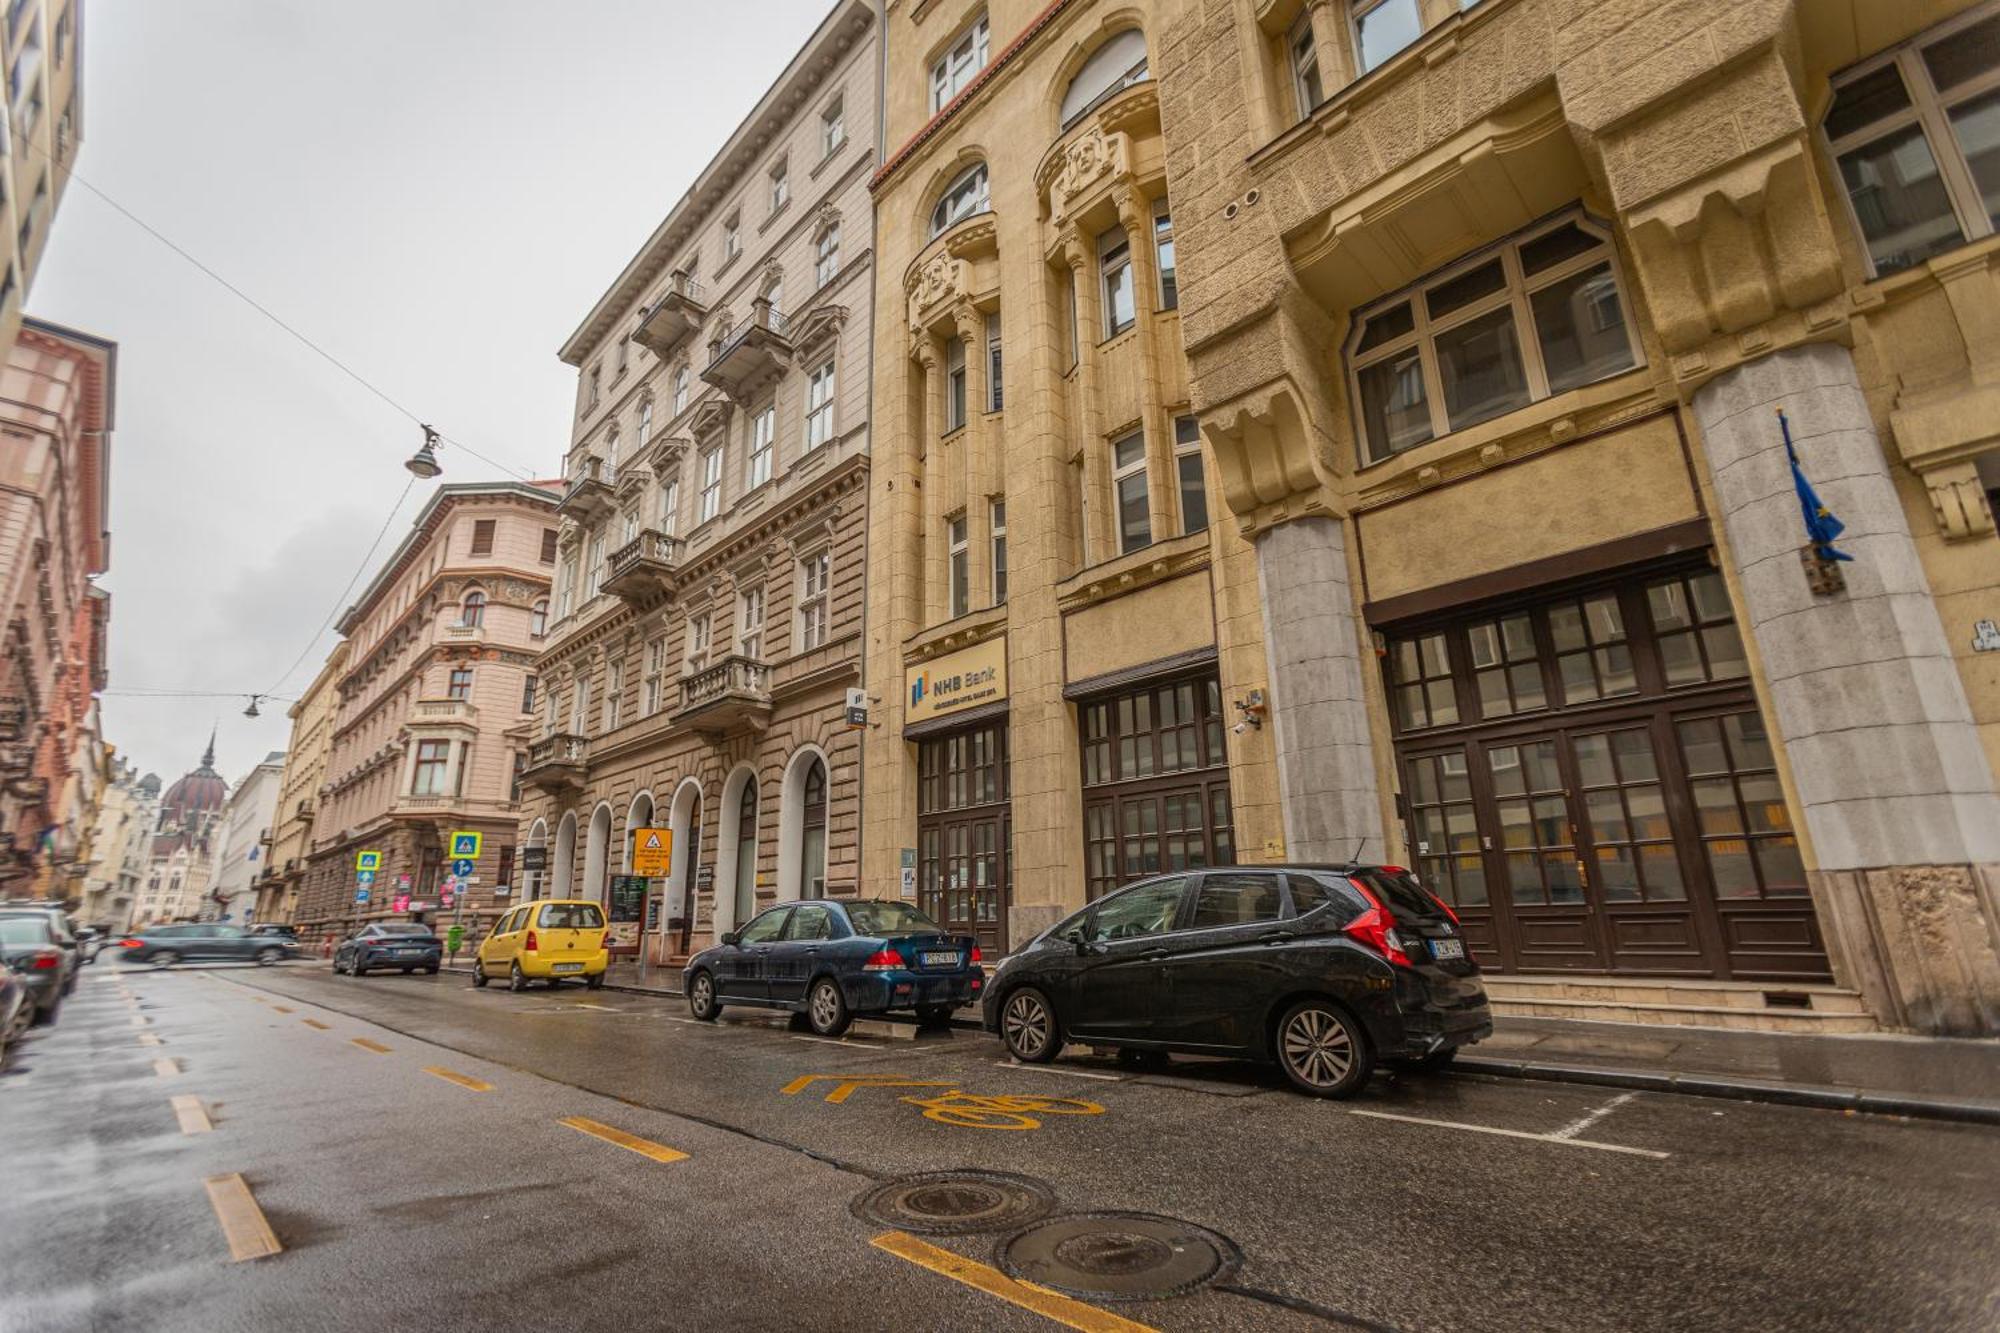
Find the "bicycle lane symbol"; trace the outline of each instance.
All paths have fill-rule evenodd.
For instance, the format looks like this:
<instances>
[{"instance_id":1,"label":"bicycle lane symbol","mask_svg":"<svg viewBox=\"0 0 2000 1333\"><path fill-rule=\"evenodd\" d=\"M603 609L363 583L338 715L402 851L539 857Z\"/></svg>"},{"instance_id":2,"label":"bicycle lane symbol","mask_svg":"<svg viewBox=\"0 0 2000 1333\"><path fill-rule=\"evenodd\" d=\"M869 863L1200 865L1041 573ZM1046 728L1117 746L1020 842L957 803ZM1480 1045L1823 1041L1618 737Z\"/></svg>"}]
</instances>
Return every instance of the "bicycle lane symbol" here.
<instances>
[{"instance_id":1,"label":"bicycle lane symbol","mask_svg":"<svg viewBox=\"0 0 2000 1333\"><path fill-rule=\"evenodd\" d=\"M932 1095L899 1097L901 1102L920 1108L924 1118L956 1127L1019 1131L1039 1129L1045 1116L1093 1116L1105 1114L1103 1105L1079 1099L1040 1096L988 1095L966 1092L950 1081L902 1079L884 1075L812 1075L797 1078L780 1090L785 1095L798 1095L822 1080L835 1085L823 1099L830 1104L843 1104L856 1092L865 1088L902 1088L945 1089Z\"/></svg>"}]
</instances>

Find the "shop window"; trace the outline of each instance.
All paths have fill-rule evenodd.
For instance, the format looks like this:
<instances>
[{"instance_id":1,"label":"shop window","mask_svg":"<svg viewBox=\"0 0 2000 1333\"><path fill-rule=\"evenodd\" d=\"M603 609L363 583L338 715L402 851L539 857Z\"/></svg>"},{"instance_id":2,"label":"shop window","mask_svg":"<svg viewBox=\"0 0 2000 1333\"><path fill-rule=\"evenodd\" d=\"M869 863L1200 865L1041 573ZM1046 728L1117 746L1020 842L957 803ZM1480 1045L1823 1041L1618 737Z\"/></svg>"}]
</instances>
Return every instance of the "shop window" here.
<instances>
[{"instance_id":1,"label":"shop window","mask_svg":"<svg viewBox=\"0 0 2000 1333\"><path fill-rule=\"evenodd\" d=\"M1407 769L1406 793L1419 874L1425 884L1442 893L1455 907L1485 907L1490 899L1469 771L1463 749L1410 759Z\"/></svg>"},{"instance_id":2,"label":"shop window","mask_svg":"<svg viewBox=\"0 0 2000 1333\"><path fill-rule=\"evenodd\" d=\"M1585 898L1556 742L1551 739L1515 745L1490 746L1486 750L1511 901L1518 905L1579 905ZM1459 833L1450 842L1453 851L1461 854L1468 845Z\"/></svg>"},{"instance_id":3,"label":"shop window","mask_svg":"<svg viewBox=\"0 0 2000 1333\"><path fill-rule=\"evenodd\" d=\"M802 817L802 839L798 896L807 900L825 897L827 816L827 776L824 764L815 758L810 763L803 786Z\"/></svg>"}]
</instances>

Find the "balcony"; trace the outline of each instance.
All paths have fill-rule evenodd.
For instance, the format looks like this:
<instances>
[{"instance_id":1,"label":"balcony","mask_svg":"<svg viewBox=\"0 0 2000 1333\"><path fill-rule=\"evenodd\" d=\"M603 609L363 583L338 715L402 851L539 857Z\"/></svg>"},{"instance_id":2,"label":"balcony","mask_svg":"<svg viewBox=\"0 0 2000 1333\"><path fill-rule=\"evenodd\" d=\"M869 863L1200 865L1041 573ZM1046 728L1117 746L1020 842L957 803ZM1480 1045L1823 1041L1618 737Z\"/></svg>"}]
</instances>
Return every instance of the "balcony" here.
<instances>
[{"instance_id":1,"label":"balcony","mask_svg":"<svg viewBox=\"0 0 2000 1333\"><path fill-rule=\"evenodd\" d=\"M679 539L666 536L653 529L641 530L636 539L613 551L608 558L602 590L640 609L654 605L670 594L673 576L683 557L683 544Z\"/></svg>"},{"instance_id":2,"label":"balcony","mask_svg":"<svg viewBox=\"0 0 2000 1333\"><path fill-rule=\"evenodd\" d=\"M558 508L559 513L586 521L608 514L616 506L610 471L599 457L587 453L581 458Z\"/></svg>"},{"instance_id":3,"label":"balcony","mask_svg":"<svg viewBox=\"0 0 2000 1333\"><path fill-rule=\"evenodd\" d=\"M751 321L722 341L711 344L711 360L701 377L740 405L746 405L764 383L782 373L790 361L792 349L786 317L762 297L753 302Z\"/></svg>"},{"instance_id":4,"label":"balcony","mask_svg":"<svg viewBox=\"0 0 2000 1333\"><path fill-rule=\"evenodd\" d=\"M556 734L537 740L529 748L527 765L522 775L525 782L552 794L581 790L585 779L587 764L588 738L572 734Z\"/></svg>"},{"instance_id":5,"label":"balcony","mask_svg":"<svg viewBox=\"0 0 2000 1333\"><path fill-rule=\"evenodd\" d=\"M16 777L6 782L6 791L13 796L27 803L42 803L47 801L50 789L49 780L44 777Z\"/></svg>"},{"instance_id":6,"label":"balcony","mask_svg":"<svg viewBox=\"0 0 2000 1333\"><path fill-rule=\"evenodd\" d=\"M698 329L708 313L709 308L701 282L677 269L672 275L669 287L645 313L632 336L634 341L664 360L689 336Z\"/></svg>"},{"instance_id":7,"label":"balcony","mask_svg":"<svg viewBox=\"0 0 2000 1333\"><path fill-rule=\"evenodd\" d=\"M25 729L27 717L26 704L20 696L0 696L0 741L19 741Z\"/></svg>"},{"instance_id":8,"label":"balcony","mask_svg":"<svg viewBox=\"0 0 2000 1333\"><path fill-rule=\"evenodd\" d=\"M483 624L466 624L462 622L451 622L440 627L437 637L439 643L451 645L461 645L480 644L485 642L486 636Z\"/></svg>"},{"instance_id":9,"label":"balcony","mask_svg":"<svg viewBox=\"0 0 2000 1333\"><path fill-rule=\"evenodd\" d=\"M34 758L34 747L30 744L24 742L0 745L0 776L11 776L25 773L32 767Z\"/></svg>"},{"instance_id":10,"label":"balcony","mask_svg":"<svg viewBox=\"0 0 2000 1333\"><path fill-rule=\"evenodd\" d=\"M681 702L673 721L707 735L720 736L746 731L762 731L768 725L772 710L769 669L764 663L739 655L731 655L681 681Z\"/></svg>"},{"instance_id":11,"label":"balcony","mask_svg":"<svg viewBox=\"0 0 2000 1333\"><path fill-rule=\"evenodd\" d=\"M465 700L447 699L418 699L413 706L411 720L412 724L427 727L455 727L471 730L476 730L478 713L477 707Z\"/></svg>"}]
</instances>

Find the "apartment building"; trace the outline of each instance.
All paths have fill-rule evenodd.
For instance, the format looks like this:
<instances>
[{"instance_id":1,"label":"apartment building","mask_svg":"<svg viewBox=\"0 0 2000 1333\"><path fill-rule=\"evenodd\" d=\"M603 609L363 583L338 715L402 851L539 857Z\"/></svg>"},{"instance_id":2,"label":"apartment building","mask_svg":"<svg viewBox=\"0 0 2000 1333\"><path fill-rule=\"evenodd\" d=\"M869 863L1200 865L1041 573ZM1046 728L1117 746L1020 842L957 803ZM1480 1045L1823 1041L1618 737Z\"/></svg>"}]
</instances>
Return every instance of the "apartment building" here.
<instances>
[{"instance_id":1,"label":"apartment building","mask_svg":"<svg viewBox=\"0 0 2000 1333\"><path fill-rule=\"evenodd\" d=\"M577 372L576 426L566 461L552 620L539 667L543 687L529 747L522 840L541 869L530 891L606 900L615 948L661 960L687 953L774 901L855 890L860 742L845 720L849 691L859 687L870 436L869 379L873 264L868 181L876 160L877 23L867 0L837 4L560 350ZM629 875L638 829L671 830L671 874L640 882Z\"/></svg>"},{"instance_id":2,"label":"apartment building","mask_svg":"<svg viewBox=\"0 0 2000 1333\"><path fill-rule=\"evenodd\" d=\"M270 859L280 784L285 764L284 752L271 752L239 782L233 785L219 815L214 843L214 863L201 913L203 919L242 923L256 919L257 880Z\"/></svg>"},{"instance_id":3,"label":"apartment building","mask_svg":"<svg viewBox=\"0 0 2000 1333\"><path fill-rule=\"evenodd\" d=\"M348 656L349 644L338 644L305 692L287 709L292 725L289 748L285 753L270 853L256 880L255 921L292 923L307 866L320 789L324 784L338 696L336 685Z\"/></svg>"},{"instance_id":4,"label":"apartment building","mask_svg":"<svg viewBox=\"0 0 2000 1333\"><path fill-rule=\"evenodd\" d=\"M80 54L84 0L8 0L4 20L0 20L0 67L6 71L5 101L0 110L0 196L0 311L0 357L10 351L21 328L23 306L46 246L53 217L66 188L83 135L83 108Z\"/></svg>"}]
</instances>

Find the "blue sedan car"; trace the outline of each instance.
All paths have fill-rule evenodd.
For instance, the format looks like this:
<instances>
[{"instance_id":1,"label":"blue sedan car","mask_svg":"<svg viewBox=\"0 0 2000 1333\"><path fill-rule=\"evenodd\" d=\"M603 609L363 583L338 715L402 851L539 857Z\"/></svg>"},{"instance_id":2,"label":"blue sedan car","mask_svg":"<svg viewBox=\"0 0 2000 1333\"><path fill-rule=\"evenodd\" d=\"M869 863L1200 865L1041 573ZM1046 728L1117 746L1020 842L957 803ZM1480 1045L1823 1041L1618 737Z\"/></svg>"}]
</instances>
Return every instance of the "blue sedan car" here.
<instances>
[{"instance_id":1,"label":"blue sedan car","mask_svg":"<svg viewBox=\"0 0 2000 1333\"><path fill-rule=\"evenodd\" d=\"M935 922L901 901L823 900L784 904L764 912L688 961L682 980L693 1016L704 1021L714 1020L725 1005L740 1004L804 1013L817 1034L834 1037L845 1031L855 1015L913 1009L922 1023L941 1023L958 1007L979 1002L984 979L979 949L973 937L947 935Z\"/></svg>"}]
</instances>

